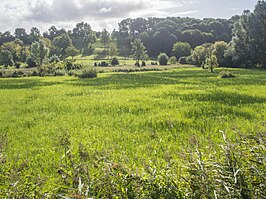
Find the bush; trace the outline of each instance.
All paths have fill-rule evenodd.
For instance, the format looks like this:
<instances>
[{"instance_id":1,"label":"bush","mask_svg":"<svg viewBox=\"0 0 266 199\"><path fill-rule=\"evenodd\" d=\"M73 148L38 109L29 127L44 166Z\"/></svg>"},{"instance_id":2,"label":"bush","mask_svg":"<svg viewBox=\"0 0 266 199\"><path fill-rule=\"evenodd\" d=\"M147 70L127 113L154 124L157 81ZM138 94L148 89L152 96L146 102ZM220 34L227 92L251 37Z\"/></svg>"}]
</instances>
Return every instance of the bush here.
<instances>
[{"instance_id":1,"label":"bush","mask_svg":"<svg viewBox=\"0 0 266 199\"><path fill-rule=\"evenodd\" d=\"M15 62L15 66L18 70L20 68L21 64L20 62Z\"/></svg>"},{"instance_id":2,"label":"bush","mask_svg":"<svg viewBox=\"0 0 266 199\"><path fill-rule=\"evenodd\" d=\"M168 60L169 58L166 53L160 53L158 57L158 61L160 65L167 65L168 64Z\"/></svg>"},{"instance_id":3,"label":"bush","mask_svg":"<svg viewBox=\"0 0 266 199\"><path fill-rule=\"evenodd\" d=\"M37 67L37 64L35 59L30 56L29 56L26 61L29 68L32 68Z\"/></svg>"},{"instance_id":4,"label":"bush","mask_svg":"<svg viewBox=\"0 0 266 199\"><path fill-rule=\"evenodd\" d=\"M95 68L91 67L86 67L88 68L83 69L79 75L77 76L80 78L93 78L97 77L97 70Z\"/></svg>"},{"instance_id":5,"label":"bush","mask_svg":"<svg viewBox=\"0 0 266 199\"><path fill-rule=\"evenodd\" d=\"M66 74L65 70L56 70L54 73L55 76L65 76Z\"/></svg>"},{"instance_id":6,"label":"bush","mask_svg":"<svg viewBox=\"0 0 266 199\"><path fill-rule=\"evenodd\" d=\"M136 61L135 66L140 67L140 64L137 62Z\"/></svg>"},{"instance_id":7,"label":"bush","mask_svg":"<svg viewBox=\"0 0 266 199\"><path fill-rule=\"evenodd\" d=\"M56 55L52 55L49 59L49 63L56 63L60 62L60 58Z\"/></svg>"},{"instance_id":8,"label":"bush","mask_svg":"<svg viewBox=\"0 0 266 199\"><path fill-rule=\"evenodd\" d=\"M101 62L97 65L103 67L108 67L109 66L108 62L104 61Z\"/></svg>"},{"instance_id":9,"label":"bush","mask_svg":"<svg viewBox=\"0 0 266 199\"><path fill-rule=\"evenodd\" d=\"M97 62L94 62L94 67L97 67L98 66Z\"/></svg>"},{"instance_id":10,"label":"bush","mask_svg":"<svg viewBox=\"0 0 266 199\"><path fill-rule=\"evenodd\" d=\"M181 64L187 64L187 57L180 57L179 62Z\"/></svg>"},{"instance_id":11,"label":"bush","mask_svg":"<svg viewBox=\"0 0 266 199\"><path fill-rule=\"evenodd\" d=\"M141 66L144 67L146 66L146 62L144 61L143 60Z\"/></svg>"},{"instance_id":12,"label":"bush","mask_svg":"<svg viewBox=\"0 0 266 199\"><path fill-rule=\"evenodd\" d=\"M176 64L177 60L175 56L171 56L173 57L170 57L169 62L171 64Z\"/></svg>"},{"instance_id":13,"label":"bush","mask_svg":"<svg viewBox=\"0 0 266 199\"><path fill-rule=\"evenodd\" d=\"M228 71L224 71L220 72L219 76L222 78L232 78L237 77L235 75Z\"/></svg>"},{"instance_id":14,"label":"bush","mask_svg":"<svg viewBox=\"0 0 266 199\"><path fill-rule=\"evenodd\" d=\"M115 57L113 57L111 63L112 67L113 66L119 65L119 62L117 58Z\"/></svg>"}]
</instances>

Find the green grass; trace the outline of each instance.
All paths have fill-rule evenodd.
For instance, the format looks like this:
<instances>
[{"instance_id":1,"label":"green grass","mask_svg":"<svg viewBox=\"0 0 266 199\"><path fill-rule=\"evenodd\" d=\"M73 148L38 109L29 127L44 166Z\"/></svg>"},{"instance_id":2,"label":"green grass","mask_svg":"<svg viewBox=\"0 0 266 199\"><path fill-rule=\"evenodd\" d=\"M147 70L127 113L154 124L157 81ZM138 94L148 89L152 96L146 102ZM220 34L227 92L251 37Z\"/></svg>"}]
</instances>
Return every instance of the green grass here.
<instances>
[{"instance_id":1,"label":"green grass","mask_svg":"<svg viewBox=\"0 0 266 199\"><path fill-rule=\"evenodd\" d=\"M102 161L113 164L118 163L129 170L141 173L149 165L155 165L158 170L165 168L165 166L176 162L171 171L173 172L184 164L183 152L193 150L200 146L208 155L223 142L221 131L226 132L227 136L233 138L237 135L254 135L259 132L265 132L266 110L266 75L265 71L234 69L229 70L238 77L230 79L223 79L219 77L219 73L210 73L205 70L193 68L183 68L160 72L118 73L99 74L97 79L80 79L73 77L35 77L15 79L0 79L0 139L0 159L3 163L0 168L0 198L6 196L5 193L15 191L20 188L26 195L30 193L73 193L71 186L62 180L59 170L64 165L69 165L72 158L66 159L68 149L74 154L78 154L80 143L85 147L90 159L89 170L92 176L97 176L101 170L97 168L97 162ZM65 134L70 136L62 145L61 141Z\"/></svg>"}]
</instances>

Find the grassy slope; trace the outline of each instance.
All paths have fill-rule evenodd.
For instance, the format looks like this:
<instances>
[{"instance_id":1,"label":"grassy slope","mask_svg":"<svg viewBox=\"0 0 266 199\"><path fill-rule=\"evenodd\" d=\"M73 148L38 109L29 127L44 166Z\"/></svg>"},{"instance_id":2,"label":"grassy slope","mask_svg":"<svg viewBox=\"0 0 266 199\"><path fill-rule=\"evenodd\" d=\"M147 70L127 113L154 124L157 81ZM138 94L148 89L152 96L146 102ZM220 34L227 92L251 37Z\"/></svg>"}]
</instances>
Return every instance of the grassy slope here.
<instances>
[{"instance_id":1,"label":"grassy slope","mask_svg":"<svg viewBox=\"0 0 266 199\"><path fill-rule=\"evenodd\" d=\"M160 168L173 160L182 160L182 150L187 149L193 149L195 145L208 146L207 152L216 147L221 141L221 134L219 130L226 131L229 137L239 133L250 134L266 130L264 124L266 117L266 71L257 71L237 69L233 70L237 77L232 79L222 79L217 77L218 73L212 74L201 69L177 69L164 72L136 73L120 73L100 74L98 79L79 79L72 77L61 77L9 79L0 79L0 135L7 140L4 146L4 153L7 158L6 163L10 169L10 182L2 182L2 187L15 182L19 179L18 170L26 176L28 172L35 178L39 177L45 182L41 189L52 190L56 185L57 170L62 161L63 150L59 144L61 135L70 133L71 151L77 151L79 143L83 144L91 154L96 154L107 159L111 162L118 162L133 168L142 168L151 161Z\"/></svg>"}]
</instances>

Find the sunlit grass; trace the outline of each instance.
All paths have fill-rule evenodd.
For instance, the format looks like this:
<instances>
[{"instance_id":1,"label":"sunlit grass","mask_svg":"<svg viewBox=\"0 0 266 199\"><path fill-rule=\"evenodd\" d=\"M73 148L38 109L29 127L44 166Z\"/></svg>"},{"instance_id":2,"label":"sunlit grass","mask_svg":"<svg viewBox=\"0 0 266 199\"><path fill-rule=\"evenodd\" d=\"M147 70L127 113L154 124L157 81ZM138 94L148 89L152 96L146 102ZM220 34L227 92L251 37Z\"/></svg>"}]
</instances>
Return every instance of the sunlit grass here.
<instances>
[{"instance_id":1,"label":"sunlit grass","mask_svg":"<svg viewBox=\"0 0 266 199\"><path fill-rule=\"evenodd\" d=\"M141 169L151 162L160 169L174 160L182 164L182 154L184 150L193 150L197 145L206 148L206 153L211 153L213 149L217 149L222 141L221 130L227 133L228 137L233 137L237 134L254 134L258 132L265 132L266 106L266 76L265 71L235 69L229 70L237 76L232 79L223 79L219 77L219 72L211 73L205 70L192 68L190 69L184 68L162 72L116 73L99 74L97 79L80 79L73 77L49 77L43 78L35 77L15 79L0 79L0 135L6 140L2 147L6 158L6 165L10 170L1 171L3 176L11 172L8 182L0 182L0 188L19 181L20 176L31 175L35 178L40 178L44 182L41 189L50 191L56 187L57 175L57 170L62 161L64 151L60 145L60 138L66 134L70 135L70 151L77 152L80 143L85 146L90 154L95 154L111 162L121 164L133 169ZM90 168L91 172L96 172L96 168Z\"/></svg>"}]
</instances>

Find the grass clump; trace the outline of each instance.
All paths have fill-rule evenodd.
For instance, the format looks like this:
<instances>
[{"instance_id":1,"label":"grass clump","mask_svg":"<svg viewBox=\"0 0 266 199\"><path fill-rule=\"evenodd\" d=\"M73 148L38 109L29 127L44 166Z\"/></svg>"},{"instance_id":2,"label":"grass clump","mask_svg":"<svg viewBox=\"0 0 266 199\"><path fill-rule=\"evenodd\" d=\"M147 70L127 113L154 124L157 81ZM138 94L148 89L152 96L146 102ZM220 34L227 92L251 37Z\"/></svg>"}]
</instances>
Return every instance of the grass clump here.
<instances>
[{"instance_id":1,"label":"grass clump","mask_svg":"<svg viewBox=\"0 0 266 199\"><path fill-rule=\"evenodd\" d=\"M221 78L235 78L236 76L232 73L229 71L221 71L219 75Z\"/></svg>"},{"instance_id":2,"label":"grass clump","mask_svg":"<svg viewBox=\"0 0 266 199\"><path fill-rule=\"evenodd\" d=\"M77 76L80 78L96 78L97 76L97 70L93 67L87 67L83 69L82 69L80 74Z\"/></svg>"}]
</instances>

